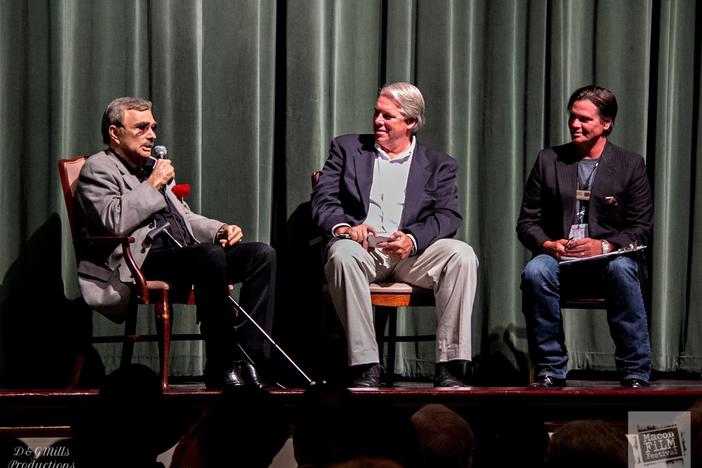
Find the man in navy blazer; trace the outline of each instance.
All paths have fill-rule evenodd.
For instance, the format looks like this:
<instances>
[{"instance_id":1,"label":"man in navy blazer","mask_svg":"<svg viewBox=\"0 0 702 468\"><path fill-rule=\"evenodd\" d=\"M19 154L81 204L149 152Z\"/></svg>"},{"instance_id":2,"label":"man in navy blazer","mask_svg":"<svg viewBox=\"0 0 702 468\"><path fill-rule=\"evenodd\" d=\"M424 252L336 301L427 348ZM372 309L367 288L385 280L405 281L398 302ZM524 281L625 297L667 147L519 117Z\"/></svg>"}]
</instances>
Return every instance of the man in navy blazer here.
<instances>
[{"instance_id":1,"label":"man in navy blazer","mask_svg":"<svg viewBox=\"0 0 702 468\"><path fill-rule=\"evenodd\" d=\"M312 198L313 218L327 235L329 241L326 257L325 269L332 301L347 334L350 365L354 374L353 387L376 387L380 385L381 372L368 285L373 282L395 280L435 291L437 317L436 370L434 381L435 386L462 386L463 364L471 358L471 315L476 286L478 261L471 247L453 238L462 221L458 208L458 192L456 182L457 162L444 153L419 145L415 134L424 123L424 101L420 91L410 83L394 83L383 88L376 102L373 123L374 135L344 135L332 141L329 155Z\"/></svg>"},{"instance_id":2,"label":"man in navy blazer","mask_svg":"<svg viewBox=\"0 0 702 468\"><path fill-rule=\"evenodd\" d=\"M600 280L606 293L609 328L616 345L615 360L622 387L647 387L652 363L646 312L639 279L639 265L634 258L623 255L560 266L559 260L570 258L587 258L632 245L646 245L650 239L652 228L652 201L643 158L607 142L607 137L612 130L617 111L616 97L609 91L595 86L586 86L575 91L568 102L571 143L542 150L539 154L526 184L517 229L519 240L535 254L522 273L523 310L527 324L531 358L535 362L537 387L557 387L566 385L567 357L559 303L562 279L566 276L584 286Z\"/></svg>"}]
</instances>

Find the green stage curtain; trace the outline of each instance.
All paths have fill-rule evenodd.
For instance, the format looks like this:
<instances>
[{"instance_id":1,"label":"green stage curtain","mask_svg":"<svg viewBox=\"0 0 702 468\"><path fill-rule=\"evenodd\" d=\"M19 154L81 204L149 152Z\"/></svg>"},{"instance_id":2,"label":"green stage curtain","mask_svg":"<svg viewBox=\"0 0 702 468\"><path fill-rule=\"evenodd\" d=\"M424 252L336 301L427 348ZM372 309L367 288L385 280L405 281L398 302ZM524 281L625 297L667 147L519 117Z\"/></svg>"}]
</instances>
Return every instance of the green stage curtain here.
<instances>
[{"instance_id":1,"label":"green stage curtain","mask_svg":"<svg viewBox=\"0 0 702 468\"><path fill-rule=\"evenodd\" d=\"M651 335L656 371L698 371L702 365L699 305L702 301L702 218L700 124L702 13L695 0L247 0L0 0L0 379L22 384L39 370L58 379L71 349L79 306L74 254L56 168L56 160L101 150L100 117L109 100L121 95L139 95L153 100L160 144L167 145L180 183L191 183L190 205L202 214L243 226L246 240L270 241L278 251L281 274L275 336L310 368L322 373L330 355L344 350L329 337L339 336L338 324L321 296L319 246L309 242L318 235L309 225L310 172L322 167L333 135L371 131L372 110L378 89L386 82L412 81L422 89L427 102L427 124L418 137L421 143L446 151L460 161L459 192L465 222L457 237L473 246L480 260L478 293L473 316L473 352L484 365L523 371L527 348L519 285L520 272L530 255L516 239L515 228L524 184L539 148L568 141L566 102L573 89L592 82L613 90L621 108L610 141L645 156L655 199L655 230L651 247ZM567 311L564 319L572 369L613 370L613 348L603 311ZM397 365L404 375L430 375L433 365L433 344L402 345ZM173 374L196 375L202 371L203 343L181 343L173 351ZM401 327L408 332L431 332L435 321L430 309L401 314ZM197 330L191 307L177 308L176 329ZM98 350L108 371L119 364L119 346L101 346ZM156 346L138 345L135 359L157 366ZM120 329L96 315L92 325L96 334ZM148 312L139 326L152 327Z\"/></svg>"}]
</instances>

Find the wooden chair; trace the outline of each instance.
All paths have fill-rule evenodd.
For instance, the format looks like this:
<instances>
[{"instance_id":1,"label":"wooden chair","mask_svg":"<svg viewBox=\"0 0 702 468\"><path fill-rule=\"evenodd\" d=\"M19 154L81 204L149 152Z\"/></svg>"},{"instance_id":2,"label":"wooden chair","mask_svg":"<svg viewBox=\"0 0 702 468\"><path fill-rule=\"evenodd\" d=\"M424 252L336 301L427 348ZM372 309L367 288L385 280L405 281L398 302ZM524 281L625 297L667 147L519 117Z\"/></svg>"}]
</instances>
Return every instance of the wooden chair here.
<instances>
[{"instance_id":1,"label":"wooden chair","mask_svg":"<svg viewBox=\"0 0 702 468\"><path fill-rule=\"evenodd\" d=\"M606 309L606 299L599 283L584 283L575 281L575 278L565 278L561 283L561 289L560 306L561 310L566 309L574 309L595 310ZM529 376L529 383L534 383L536 378L533 362L529 359L529 366L528 370Z\"/></svg>"},{"instance_id":2,"label":"wooden chair","mask_svg":"<svg viewBox=\"0 0 702 468\"><path fill-rule=\"evenodd\" d=\"M386 282L384 283L374 283L370 284L371 302L375 309L375 326L380 356L384 352L383 343L388 343L388 350L386 368L387 376L392 379L394 372L394 368L396 353L396 343L403 342L435 341L435 335L423 335L397 336L397 312L399 307L425 306L435 306L433 291L426 289L415 287L403 282ZM389 322L387 336L384 331L386 322Z\"/></svg>"},{"instance_id":3,"label":"wooden chair","mask_svg":"<svg viewBox=\"0 0 702 468\"><path fill-rule=\"evenodd\" d=\"M143 274L134 261L129 246L135 239L131 237L104 236L100 237L80 238L80 231L74 210L74 198L80 171L86 160L85 156L78 156L71 159L62 159L58 161L58 166L68 218L74 243L78 250L80 242L121 245L125 259L134 279L133 299L126 317L123 336L95 336L90 341L94 343L122 343L121 367L128 365L132 359L135 342L158 341L161 383L165 390L168 386L170 343L175 340L199 340L203 337L198 334L185 334L171 335L171 323L172 307L169 297L170 286L167 282L146 280ZM136 333L137 308L139 304L153 305L157 335L141 335ZM69 386L75 387L78 383L83 362L83 357L77 356ZM191 292L186 303L193 304L195 299Z\"/></svg>"},{"instance_id":4,"label":"wooden chair","mask_svg":"<svg viewBox=\"0 0 702 468\"><path fill-rule=\"evenodd\" d=\"M401 307L424 306L435 306L433 291L417 287L401 282L370 283L371 304L375 307L375 330L381 357L384 351L383 343L388 343L388 354L386 366L386 372L390 379L394 374L396 351L396 342L408 342L431 341L435 340L435 335L423 335L397 336L397 309ZM311 176L312 188L315 188L321 175L321 171L314 171ZM385 327L388 323L388 334L385 336Z\"/></svg>"}]
</instances>

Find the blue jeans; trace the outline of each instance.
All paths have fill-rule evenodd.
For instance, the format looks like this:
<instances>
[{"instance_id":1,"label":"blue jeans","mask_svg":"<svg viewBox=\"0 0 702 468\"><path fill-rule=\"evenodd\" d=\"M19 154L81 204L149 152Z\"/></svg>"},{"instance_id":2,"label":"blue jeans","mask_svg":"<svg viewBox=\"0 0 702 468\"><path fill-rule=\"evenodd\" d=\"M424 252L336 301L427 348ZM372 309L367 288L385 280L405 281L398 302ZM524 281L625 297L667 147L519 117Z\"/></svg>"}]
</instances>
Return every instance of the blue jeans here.
<instances>
[{"instance_id":1,"label":"blue jeans","mask_svg":"<svg viewBox=\"0 0 702 468\"><path fill-rule=\"evenodd\" d=\"M651 354L646 311L639 281L637 263L629 257L619 256L610 261L565 266L578 276L583 269L582 281L593 281L592 272L601 276L603 286L606 291L607 315L611 336L615 344L615 361L620 379L637 378L648 381L651 367ZM542 254L533 258L524 268L521 281L523 312L526 320L531 359L535 363L536 377L549 376L562 379L566 377L567 355L560 306L560 291L561 269L556 259L550 255Z\"/></svg>"}]
</instances>

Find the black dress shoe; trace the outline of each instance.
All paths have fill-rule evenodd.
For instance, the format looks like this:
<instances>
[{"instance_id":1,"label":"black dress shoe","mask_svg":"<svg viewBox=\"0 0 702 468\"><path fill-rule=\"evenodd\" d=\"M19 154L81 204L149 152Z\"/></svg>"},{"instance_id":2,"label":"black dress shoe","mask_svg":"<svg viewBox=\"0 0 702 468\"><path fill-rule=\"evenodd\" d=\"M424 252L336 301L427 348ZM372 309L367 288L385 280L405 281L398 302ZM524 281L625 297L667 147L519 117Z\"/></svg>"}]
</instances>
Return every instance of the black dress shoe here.
<instances>
[{"instance_id":1,"label":"black dress shoe","mask_svg":"<svg viewBox=\"0 0 702 468\"><path fill-rule=\"evenodd\" d=\"M244 381L248 385L261 389L267 386L264 382L260 377L257 370L249 361L245 360L240 360L235 363L235 368L240 376Z\"/></svg>"},{"instance_id":2,"label":"black dress shoe","mask_svg":"<svg viewBox=\"0 0 702 468\"><path fill-rule=\"evenodd\" d=\"M460 376L462 373L462 369L463 361L450 361L448 362L437 362L436 365L434 380L434 387L465 387L466 385Z\"/></svg>"},{"instance_id":3,"label":"black dress shoe","mask_svg":"<svg viewBox=\"0 0 702 468\"><path fill-rule=\"evenodd\" d=\"M206 376L205 381L207 389L228 388L237 388L245 386L245 381L238 372L235 365L233 368L225 370L211 371L206 370Z\"/></svg>"},{"instance_id":4,"label":"black dress shoe","mask_svg":"<svg viewBox=\"0 0 702 468\"><path fill-rule=\"evenodd\" d=\"M620 381L620 386L628 388L644 388L650 386L649 382L645 380L637 378L625 378Z\"/></svg>"},{"instance_id":5,"label":"black dress shoe","mask_svg":"<svg viewBox=\"0 0 702 468\"><path fill-rule=\"evenodd\" d=\"M374 387L380 387L381 383L382 367L376 363L370 365L354 366L354 369L361 374L351 383L350 387L363 387L367 388Z\"/></svg>"},{"instance_id":6,"label":"black dress shoe","mask_svg":"<svg viewBox=\"0 0 702 468\"><path fill-rule=\"evenodd\" d=\"M556 378L548 375L538 377L536 381L528 386L531 388L560 388L566 386L566 379Z\"/></svg>"}]
</instances>

